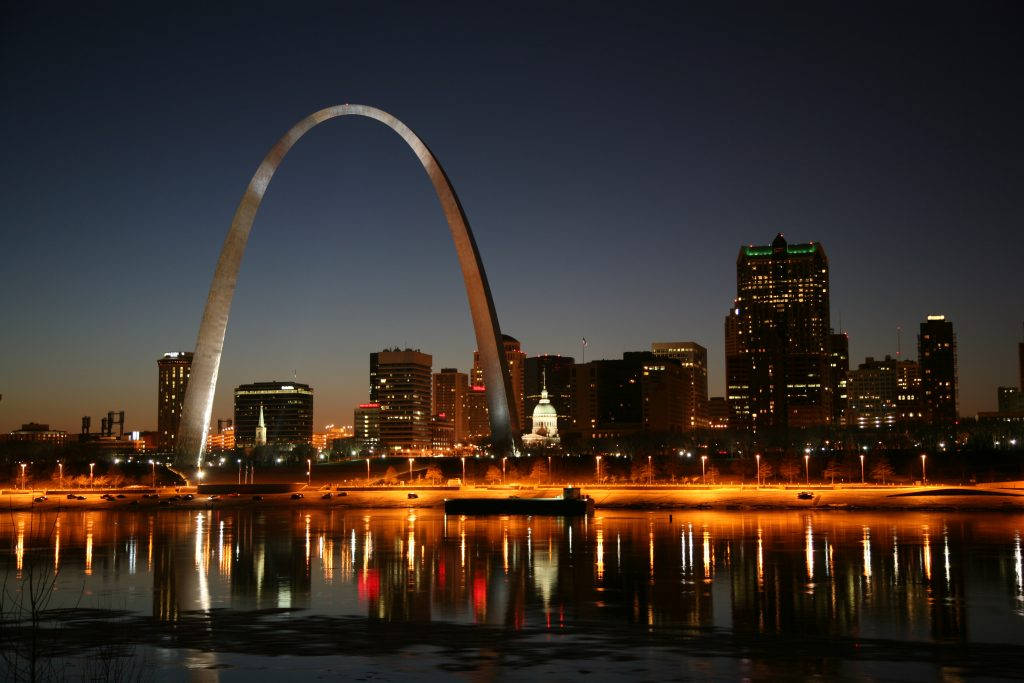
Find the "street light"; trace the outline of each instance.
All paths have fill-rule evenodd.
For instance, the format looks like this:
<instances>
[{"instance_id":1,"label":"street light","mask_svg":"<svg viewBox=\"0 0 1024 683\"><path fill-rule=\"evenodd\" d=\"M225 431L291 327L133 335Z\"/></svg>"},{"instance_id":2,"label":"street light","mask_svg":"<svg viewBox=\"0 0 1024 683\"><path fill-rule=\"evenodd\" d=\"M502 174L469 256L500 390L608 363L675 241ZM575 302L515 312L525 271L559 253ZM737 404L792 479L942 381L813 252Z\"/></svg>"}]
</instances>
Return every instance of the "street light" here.
<instances>
[{"instance_id":1,"label":"street light","mask_svg":"<svg viewBox=\"0 0 1024 683\"><path fill-rule=\"evenodd\" d=\"M706 484L706 465L707 455L701 455L702 469L702 484Z\"/></svg>"},{"instance_id":2,"label":"street light","mask_svg":"<svg viewBox=\"0 0 1024 683\"><path fill-rule=\"evenodd\" d=\"M859 455L862 475L862 484L866 483L865 482L865 456L863 453Z\"/></svg>"},{"instance_id":3,"label":"street light","mask_svg":"<svg viewBox=\"0 0 1024 683\"><path fill-rule=\"evenodd\" d=\"M926 476L926 454L921 453L921 457L922 471L922 481L923 485L927 481Z\"/></svg>"},{"instance_id":4,"label":"street light","mask_svg":"<svg viewBox=\"0 0 1024 683\"><path fill-rule=\"evenodd\" d=\"M242 463L241 459L237 459L238 467L238 484L241 485L242 483Z\"/></svg>"},{"instance_id":5,"label":"street light","mask_svg":"<svg viewBox=\"0 0 1024 683\"><path fill-rule=\"evenodd\" d=\"M90 471L90 488L94 488L94 467L95 463L89 463Z\"/></svg>"},{"instance_id":6,"label":"street light","mask_svg":"<svg viewBox=\"0 0 1024 683\"><path fill-rule=\"evenodd\" d=\"M602 456L598 455L597 454L596 459L595 475L598 481L601 479L600 466Z\"/></svg>"},{"instance_id":7,"label":"street light","mask_svg":"<svg viewBox=\"0 0 1024 683\"><path fill-rule=\"evenodd\" d=\"M59 461L58 460L59 476L59 488L63 489L63 464Z\"/></svg>"},{"instance_id":8,"label":"street light","mask_svg":"<svg viewBox=\"0 0 1024 683\"><path fill-rule=\"evenodd\" d=\"M548 465L549 485L553 484L552 461L550 454L548 457L547 455Z\"/></svg>"},{"instance_id":9,"label":"street light","mask_svg":"<svg viewBox=\"0 0 1024 683\"><path fill-rule=\"evenodd\" d=\"M151 485L154 489L156 487L155 468L155 461L150 458L149 463L151 466Z\"/></svg>"},{"instance_id":10,"label":"street light","mask_svg":"<svg viewBox=\"0 0 1024 683\"><path fill-rule=\"evenodd\" d=\"M311 459L307 459L307 486L311 486Z\"/></svg>"},{"instance_id":11,"label":"street light","mask_svg":"<svg viewBox=\"0 0 1024 683\"><path fill-rule=\"evenodd\" d=\"M760 485L760 454L755 454L756 464L756 477L757 487L761 486Z\"/></svg>"},{"instance_id":12,"label":"street light","mask_svg":"<svg viewBox=\"0 0 1024 683\"><path fill-rule=\"evenodd\" d=\"M411 486L412 480L413 464L414 458L410 457L409 459L408 457L409 465L409 483Z\"/></svg>"},{"instance_id":13,"label":"street light","mask_svg":"<svg viewBox=\"0 0 1024 683\"><path fill-rule=\"evenodd\" d=\"M369 487L370 483L370 458L368 457L364 460L366 461L367 475L367 484Z\"/></svg>"},{"instance_id":14,"label":"street light","mask_svg":"<svg viewBox=\"0 0 1024 683\"><path fill-rule=\"evenodd\" d=\"M502 484L506 483L505 482L506 470L506 466L507 456L503 456L502 461Z\"/></svg>"},{"instance_id":15,"label":"street light","mask_svg":"<svg viewBox=\"0 0 1024 683\"><path fill-rule=\"evenodd\" d=\"M466 485L466 463L465 456L461 456L462 472L462 485Z\"/></svg>"},{"instance_id":16,"label":"street light","mask_svg":"<svg viewBox=\"0 0 1024 683\"><path fill-rule=\"evenodd\" d=\"M805 463L805 481L809 486L809 462L810 454L805 453L804 457Z\"/></svg>"},{"instance_id":17,"label":"street light","mask_svg":"<svg viewBox=\"0 0 1024 683\"><path fill-rule=\"evenodd\" d=\"M653 473L652 460L652 456L647 456L648 463L649 485L653 485Z\"/></svg>"},{"instance_id":18,"label":"street light","mask_svg":"<svg viewBox=\"0 0 1024 683\"><path fill-rule=\"evenodd\" d=\"M21 471L21 488L24 489L26 488L26 463L20 463Z\"/></svg>"}]
</instances>

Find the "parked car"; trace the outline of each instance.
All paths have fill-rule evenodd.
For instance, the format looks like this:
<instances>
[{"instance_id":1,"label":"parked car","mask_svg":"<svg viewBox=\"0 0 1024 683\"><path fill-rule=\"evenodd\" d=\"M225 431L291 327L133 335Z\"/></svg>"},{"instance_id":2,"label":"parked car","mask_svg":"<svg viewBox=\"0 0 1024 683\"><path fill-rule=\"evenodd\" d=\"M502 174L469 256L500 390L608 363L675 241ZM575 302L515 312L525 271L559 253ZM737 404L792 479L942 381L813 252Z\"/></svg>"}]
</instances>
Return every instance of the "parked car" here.
<instances>
[{"instance_id":1,"label":"parked car","mask_svg":"<svg viewBox=\"0 0 1024 683\"><path fill-rule=\"evenodd\" d=\"M74 498L76 500L86 500L86 497L81 495L75 495Z\"/></svg>"},{"instance_id":2,"label":"parked car","mask_svg":"<svg viewBox=\"0 0 1024 683\"><path fill-rule=\"evenodd\" d=\"M220 496L218 495L210 495L208 498L209 501L216 501L220 499Z\"/></svg>"},{"instance_id":3,"label":"parked car","mask_svg":"<svg viewBox=\"0 0 1024 683\"><path fill-rule=\"evenodd\" d=\"M814 497L812 493L807 491L803 491L797 494L797 498L801 500L812 500Z\"/></svg>"},{"instance_id":4,"label":"parked car","mask_svg":"<svg viewBox=\"0 0 1024 683\"><path fill-rule=\"evenodd\" d=\"M294 500L296 500L304 498L304 495L301 493L293 493L290 497Z\"/></svg>"},{"instance_id":5,"label":"parked car","mask_svg":"<svg viewBox=\"0 0 1024 683\"><path fill-rule=\"evenodd\" d=\"M408 499L416 499L418 498L418 494L414 493L408 493Z\"/></svg>"},{"instance_id":6,"label":"parked car","mask_svg":"<svg viewBox=\"0 0 1024 683\"><path fill-rule=\"evenodd\" d=\"M330 499L334 496L331 495L333 494L329 492L325 493L320 497L323 499Z\"/></svg>"},{"instance_id":7,"label":"parked car","mask_svg":"<svg viewBox=\"0 0 1024 683\"><path fill-rule=\"evenodd\" d=\"M189 501L193 500L194 496L191 494L185 494L182 498L187 501Z\"/></svg>"},{"instance_id":8,"label":"parked car","mask_svg":"<svg viewBox=\"0 0 1024 683\"><path fill-rule=\"evenodd\" d=\"M69 493L66 495L66 499L70 500L74 500L77 499L77 495L73 493Z\"/></svg>"},{"instance_id":9,"label":"parked car","mask_svg":"<svg viewBox=\"0 0 1024 683\"><path fill-rule=\"evenodd\" d=\"M48 499L47 498L46 496L40 496L33 499L33 502L40 503L44 502Z\"/></svg>"},{"instance_id":10,"label":"parked car","mask_svg":"<svg viewBox=\"0 0 1024 683\"><path fill-rule=\"evenodd\" d=\"M106 500L111 501L115 501L115 500L114 496L108 493L107 493L100 495L100 498Z\"/></svg>"}]
</instances>

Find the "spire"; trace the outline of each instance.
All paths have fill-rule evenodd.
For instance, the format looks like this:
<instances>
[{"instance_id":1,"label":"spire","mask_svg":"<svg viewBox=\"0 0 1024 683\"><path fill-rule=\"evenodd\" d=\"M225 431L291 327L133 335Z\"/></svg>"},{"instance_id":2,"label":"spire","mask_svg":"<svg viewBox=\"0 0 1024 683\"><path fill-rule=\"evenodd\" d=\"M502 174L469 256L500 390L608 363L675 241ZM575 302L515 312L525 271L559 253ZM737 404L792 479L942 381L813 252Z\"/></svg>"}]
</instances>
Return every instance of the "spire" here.
<instances>
[{"instance_id":1,"label":"spire","mask_svg":"<svg viewBox=\"0 0 1024 683\"><path fill-rule=\"evenodd\" d=\"M542 368L542 385L541 400L545 400L548 399L548 394L546 388L546 368Z\"/></svg>"},{"instance_id":2,"label":"spire","mask_svg":"<svg viewBox=\"0 0 1024 683\"><path fill-rule=\"evenodd\" d=\"M260 408L258 424L255 431L255 445L259 446L266 445L266 429L264 417L263 407L261 403Z\"/></svg>"}]
</instances>

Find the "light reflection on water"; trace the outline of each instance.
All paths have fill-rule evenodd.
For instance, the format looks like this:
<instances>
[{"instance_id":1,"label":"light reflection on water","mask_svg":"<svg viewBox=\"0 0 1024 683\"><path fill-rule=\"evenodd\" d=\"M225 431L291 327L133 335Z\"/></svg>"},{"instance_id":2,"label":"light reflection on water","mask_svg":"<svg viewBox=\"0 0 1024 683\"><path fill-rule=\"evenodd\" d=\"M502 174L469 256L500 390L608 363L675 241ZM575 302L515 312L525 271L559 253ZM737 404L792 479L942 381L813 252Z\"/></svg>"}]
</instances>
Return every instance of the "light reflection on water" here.
<instances>
[{"instance_id":1,"label":"light reflection on water","mask_svg":"<svg viewBox=\"0 0 1024 683\"><path fill-rule=\"evenodd\" d=\"M437 510L356 511L336 510L226 510L191 512L68 512L57 515L12 514L0 524L7 571L20 580L38 558L59 575L55 608L87 594L97 607L118 607L165 622L175 622L194 611L293 608L319 615L357 617L381 623L482 624L513 632L531 628L578 634L600 628L640 634L683 628L720 629L727 633L799 638L807 634L837 638L879 638L890 642L1024 644L1024 575L1021 540L1024 516L946 513L672 512L599 512L594 519L445 517ZM145 547L145 565L137 554Z\"/></svg>"}]
</instances>

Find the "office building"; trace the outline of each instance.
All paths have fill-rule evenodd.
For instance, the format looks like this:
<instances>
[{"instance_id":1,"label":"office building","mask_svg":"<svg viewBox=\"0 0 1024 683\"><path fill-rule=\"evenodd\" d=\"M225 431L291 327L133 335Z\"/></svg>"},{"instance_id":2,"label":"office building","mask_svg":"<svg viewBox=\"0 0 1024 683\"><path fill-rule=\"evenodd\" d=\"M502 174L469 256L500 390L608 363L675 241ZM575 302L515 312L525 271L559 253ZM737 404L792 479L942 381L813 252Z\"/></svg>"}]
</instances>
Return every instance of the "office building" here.
<instances>
[{"instance_id":1,"label":"office building","mask_svg":"<svg viewBox=\"0 0 1024 683\"><path fill-rule=\"evenodd\" d=\"M510 378L513 401L515 402L517 414L517 421L512 425L513 431L522 432L525 421L525 355L522 351L520 342L511 336L504 334L502 336L504 354ZM473 366L470 380L473 386L485 386L485 382L478 349L474 354Z\"/></svg>"},{"instance_id":2,"label":"office building","mask_svg":"<svg viewBox=\"0 0 1024 683\"><path fill-rule=\"evenodd\" d=\"M780 232L769 246L741 247L737 260L737 293L732 310L725 320L727 392L734 427L781 429L820 426L832 421L832 392L829 375L829 267L823 247L820 243L788 244Z\"/></svg>"},{"instance_id":3,"label":"office building","mask_svg":"<svg viewBox=\"0 0 1024 683\"><path fill-rule=\"evenodd\" d=\"M921 323L918 338L918 353L921 372L922 406L925 420L933 424L953 423L958 419L957 388L957 363L956 342L952 323L942 315L929 315L925 321Z\"/></svg>"},{"instance_id":4,"label":"office building","mask_svg":"<svg viewBox=\"0 0 1024 683\"><path fill-rule=\"evenodd\" d=\"M257 445L257 436L264 437L266 445L285 445L308 444L312 443L313 425L313 389L308 385L295 382L270 381L240 385L234 391L234 429L235 445L239 447L249 447ZM265 433L259 431L262 414Z\"/></svg>"},{"instance_id":5,"label":"office building","mask_svg":"<svg viewBox=\"0 0 1024 683\"><path fill-rule=\"evenodd\" d=\"M919 396L920 386L920 375L917 362L907 360L902 361L886 356L882 361L869 357L857 369L848 372L848 403L844 417L845 423L849 426L864 429L877 429L915 421L920 418Z\"/></svg>"},{"instance_id":6,"label":"office building","mask_svg":"<svg viewBox=\"0 0 1024 683\"><path fill-rule=\"evenodd\" d=\"M682 370L683 382L682 408L685 428L691 430L707 428L709 424L708 411L707 362L707 349L696 342L656 342L652 344L651 350L656 356L672 358L678 361Z\"/></svg>"},{"instance_id":7,"label":"office building","mask_svg":"<svg viewBox=\"0 0 1024 683\"><path fill-rule=\"evenodd\" d=\"M189 378L193 356L193 352L168 352L157 360L158 368L158 403L157 420L158 442L160 450L173 450L178 430L185 393Z\"/></svg>"},{"instance_id":8,"label":"office building","mask_svg":"<svg viewBox=\"0 0 1024 683\"><path fill-rule=\"evenodd\" d=\"M431 412L433 416L444 416L452 430L454 443L465 443L469 436L469 418L467 406L469 388L468 375L460 372L454 368L444 368L439 372L433 374L432 398L432 405Z\"/></svg>"},{"instance_id":9,"label":"office building","mask_svg":"<svg viewBox=\"0 0 1024 683\"><path fill-rule=\"evenodd\" d=\"M44 443L59 447L67 446L69 439L68 431L58 430L51 430L49 424L32 423L22 424L20 429L0 435L0 441Z\"/></svg>"},{"instance_id":10,"label":"office building","mask_svg":"<svg viewBox=\"0 0 1024 683\"><path fill-rule=\"evenodd\" d=\"M835 425L841 424L843 415L847 404L847 376L849 372L849 341L847 333L829 333L828 359L829 381L831 393L832 405L831 422Z\"/></svg>"},{"instance_id":11,"label":"office building","mask_svg":"<svg viewBox=\"0 0 1024 683\"><path fill-rule=\"evenodd\" d=\"M491 438L491 433L489 419L489 411L486 396L486 388L481 385L473 385L468 389L466 407L469 441L474 443Z\"/></svg>"},{"instance_id":12,"label":"office building","mask_svg":"<svg viewBox=\"0 0 1024 683\"><path fill-rule=\"evenodd\" d=\"M998 412L1003 413L1024 411L1024 394L1019 388L1015 387L1002 386L997 388L997 408Z\"/></svg>"},{"instance_id":13,"label":"office building","mask_svg":"<svg viewBox=\"0 0 1024 683\"><path fill-rule=\"evenodd\" d=\"M430 448L431 378L432 356L409 348L382 351L378 355L378 402L380 406L380 436L382 448L394 453L405 451L421 451Z\"/></svg>"},{"instance_id":14,"label":"office building","mask_svg":"<svg viewBox=\"0 0 1024 683\"><path fill-rule=\"evenodd\" d=\"M544 354L539 356L529 357L525 359L524 402L528 429L533 433L532 415L541 398L542 389L546 386L549 403L557 412L559 429L566 429L571 422L571 407L572 399L571 380L574 357Z\"/></svg>"},{"instance_id":15,"label":"office building","mask_svg":"<svg viewBox=\"0 0 1024 683\"><path fill-rule=\"evenodd\" d=\"M729 407L725 397L709 397L709 428L717 430L723 430L729 428Z\"/></svg>"},{"instance_id":16,"label":"office building","mask_svg":"<svg viewBox=\"0 0 1024 683\"><path fill-rule=\"evenodd\" d=\"M373 453L380 447L380 404L373 402L359 404L354 411L353 436L358 448Z\"/></svg>"},{"instance_id":17,"label":"office building","mask_svg":"<svg viewBox=\"0 0 1024 683\"><path fill-rule=\"evenodd\" d=\"M449 455L453 452L455 443L455 431L454 424L444 415L431 415L430 422L430 450L432 455Z\"/></svg>"}]
</instances>

